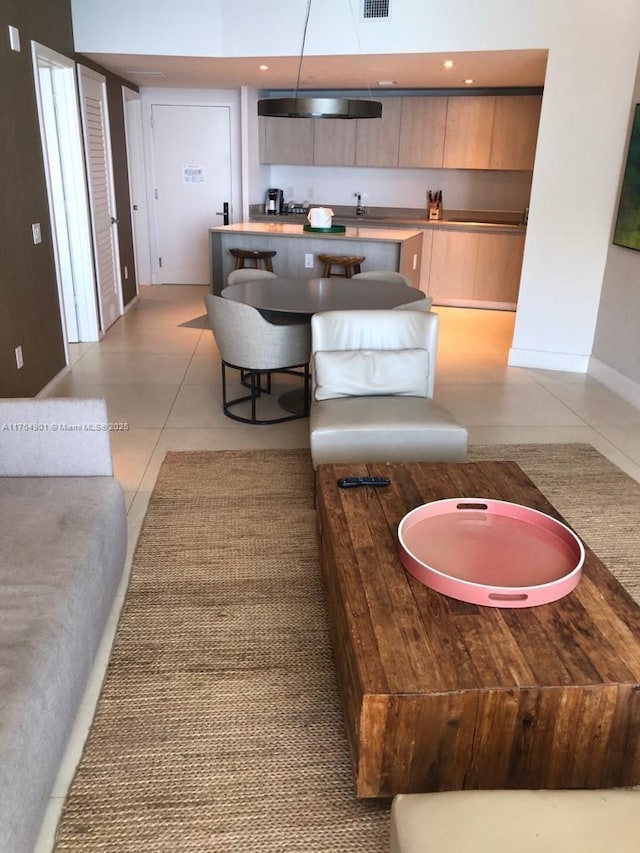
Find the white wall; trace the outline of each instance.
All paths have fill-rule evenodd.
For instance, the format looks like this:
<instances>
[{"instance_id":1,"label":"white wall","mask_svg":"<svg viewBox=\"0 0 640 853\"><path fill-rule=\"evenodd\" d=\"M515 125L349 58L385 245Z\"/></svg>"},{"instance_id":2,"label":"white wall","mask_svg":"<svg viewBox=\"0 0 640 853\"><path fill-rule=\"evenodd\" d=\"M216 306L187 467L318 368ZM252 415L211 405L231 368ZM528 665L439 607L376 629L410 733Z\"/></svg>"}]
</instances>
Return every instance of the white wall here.
<instances>
[{"instance_id":1,"label":"white wall","mask_svg":"<svg viewBox=\"0 0 640 853\"><path fill-rule=\"evenodd\" d=\"M327 0L313 7L306 49L309 54L447 52L477 50L548 49L549 57L533 183L518 313L510 363L584 371L591 353L628 126L629 106L634 88L640 40L640 3L636 0L459 0L394 0L390 21L360 22L355 30L350 7L342 0ZM152 16L145 0L72 0L77 51L137 52L231 56L298 55L305 4L299 0L234 0L233 4L217 0L154 0Z\"/></svg>"},{"instance_id":2,"label":"white wall","mask_svg":"<svg viewBox=\"0 0 640 853\"><path fill-rule=\"evenodd\" d=\"M592 357L588 371L611 386L623 396L640 407L640 252L610 244L604 275L604 282L598 316ZM629 112L629 131L625 148L626 152L636 103L640 102L640 66ZM619 200L626 156L621 169L617 196ZM610 227L613 233L615 219Z\"/></svg>"}]
</instances>

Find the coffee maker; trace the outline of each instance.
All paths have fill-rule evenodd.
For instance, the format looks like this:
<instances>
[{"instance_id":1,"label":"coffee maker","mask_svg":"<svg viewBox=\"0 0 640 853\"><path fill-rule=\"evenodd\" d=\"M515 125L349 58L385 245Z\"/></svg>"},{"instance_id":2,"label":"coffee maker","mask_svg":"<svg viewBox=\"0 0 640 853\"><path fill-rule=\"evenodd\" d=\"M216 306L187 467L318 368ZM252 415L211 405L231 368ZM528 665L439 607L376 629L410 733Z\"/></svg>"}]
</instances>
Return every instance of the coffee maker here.
<instances>
[{"instance_id":1,"label":"coffee maker","mask_svg":"<svg viewBox=\"0 0 640 853\"><path fill-rule=\"evenodd\" d=\"M267 191L265 201L265 213L271 215L282 215L284 202L282 189L274 188L269 188Z\"/></svg>"}]
</instances>

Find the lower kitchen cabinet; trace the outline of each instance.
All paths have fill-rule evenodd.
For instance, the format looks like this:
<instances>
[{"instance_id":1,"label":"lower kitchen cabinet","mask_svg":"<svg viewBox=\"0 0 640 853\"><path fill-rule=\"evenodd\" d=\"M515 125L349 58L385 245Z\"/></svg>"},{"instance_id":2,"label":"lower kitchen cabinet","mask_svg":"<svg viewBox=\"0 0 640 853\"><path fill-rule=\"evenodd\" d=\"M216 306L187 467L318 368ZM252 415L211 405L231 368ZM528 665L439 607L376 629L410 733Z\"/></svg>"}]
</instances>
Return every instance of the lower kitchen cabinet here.
<instances>
[{"instance_id":1,"label":"lower kitchen cabinet","mask_svg":"<svg viewBox=\"0 0 640 853\"><path fill-rule=\"evenodd\" d=\"M441 299L472 300L478 248L478 233L471 231L455 231L439 230L434 232L429 281L429 293L436 304Z\"/></svg>"},{"instance_id":2,"label":"lower kitchen cabinet","mask_svg":"<svg viewBox=\"0 0 640 853\"><path fill-rule=\"evenodd\" d=\"M434 304L489 307L515 307L518 296L525 237L524 233L485 233L473 231L434 230L428 284L423 279L422 286L432 297Z\"/></svg>"},{"instance_id":3,"label":"lower kitchen cabinet","mask_svg":"<svg viewBox=\"0 0 640 853\"><path fill-rule=\"evenodd\" d=\"M525 234L478 234L478 250L473 293L473 300L516 304L517 303L524 248Z\"/></svg>"}]
</instances>

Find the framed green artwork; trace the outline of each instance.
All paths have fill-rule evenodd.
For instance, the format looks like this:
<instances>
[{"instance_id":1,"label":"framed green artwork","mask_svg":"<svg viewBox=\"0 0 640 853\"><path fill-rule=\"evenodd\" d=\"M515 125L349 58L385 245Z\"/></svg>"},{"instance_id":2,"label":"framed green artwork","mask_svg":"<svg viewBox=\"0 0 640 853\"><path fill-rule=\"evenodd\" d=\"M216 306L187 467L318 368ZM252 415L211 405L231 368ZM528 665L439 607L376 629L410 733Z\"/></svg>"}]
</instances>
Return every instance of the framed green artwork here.
<instances>
[{"instance_id":1,"label":"framed green artwork","mask_svg":"<svg viewBox=\"0 0 640 853\"><path fill-rule=\"evenodd\" d=\"M634 118L626 164L613 240L613 244L637 250L640 250L640 104L636 104Z\"/></svg>"}]
</instances>

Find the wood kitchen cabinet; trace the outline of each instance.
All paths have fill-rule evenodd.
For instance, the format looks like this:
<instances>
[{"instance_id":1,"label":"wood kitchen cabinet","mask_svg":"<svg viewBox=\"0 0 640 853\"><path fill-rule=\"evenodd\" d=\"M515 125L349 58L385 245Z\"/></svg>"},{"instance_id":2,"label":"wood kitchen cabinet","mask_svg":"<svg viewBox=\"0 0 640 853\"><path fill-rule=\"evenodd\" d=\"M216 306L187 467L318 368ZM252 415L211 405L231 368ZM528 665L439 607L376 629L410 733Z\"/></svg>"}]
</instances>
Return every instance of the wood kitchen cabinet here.
<instances>
[{"instance_id":1,"label":"wood kitchen cabinet","mask_svg":"<svg viewBox=\"0 0 640 853\"><path fill-rule=\"evenodd\" d=\"M402 97L401 108L398 163L399 167L420 168L442 168L443 158L448 99L444 97Z\"/></svg>"},{"instance_id":2,"label":"wood kitchen cabinet","mask_svg":"<svg viewBox=\"0 0 640 853\"><path fill-rule=\"evenodd\" d=\"M356 121L339 119L313 119L314 143L314 165L351 166L355 165L356 145Z\"/></svg>"},{"instance_id":3,"label":"wood kitchen cabinet","mask_svg":"<svg viewBox=\"0 0 640 853\"><path fill-rule=\"evenodd\" d=\"M477 305L490 303L501 306L515 306L518 296L525 237L524 233L490 233L475 231L433 230L431 261L428 276L428 285L423 279L421 285L432 297L435 304Z\"/></svg>"},{"instance_id":4,"label":"wood kitchen cabinet","mask_svg":"<svg viewBox=\"0 0 640 853\"><path fill-rule=\"evenodd\" d=\"M381 119L296 119L260 117L260 159L262 163L299 165L477 169L490 170L533 170L541 103L540 95L435 96L384 97Z\"/></svg>"},{"instance_id":5,"label":"wood kitchen cabinet","mask_svg":"<svg viewBox=\"0 0 640 853\"><path fill-rule=\"evenodd\" d=\"M533 170L541 107L541 96L528 95L526 96L504 96L496 97L489 165L489 169L508 170Z\"/></svg>"},{"instance_id":6,"label":"wood kitchen cabinet","mask_svg":"<svg viewBox=\"0 0 640 853\"><path fill-rule=\"evenodd\" d=\"M260 128L262 132L260 143L261 162L270 164L313 165L314 147L314 135L313 120L304 118L263 117L263 123Z\"/></svg>"},{"instance_id":7,"label":"wood kitchen cabinet","mask_svg":"<svg viewBox=\"0 0 640 853\"><path fill-rule=\"evenodd\" d=\"M383 103L382 115L380 119L356 119L356 149L355 166L398 167L399 136L400 132L401 98L384 98Z\"/></svg>"},{"instance_id":8,"label":"wood kitchen cabinet","mask_svg":"<svg viewBox=\"0 0 640 853\"><path fill-rule=\"evenodd\" d=\"M428 291L437 305L441 299L450 300L472 300L478 249L478 232L469 231L434 230Z\"/></svg>"},{"instance_id":9,"label":"wood kitchen cabinet","mask_svg":"<svg viewBox=\"0 0 640 853\"><path fill-rule=\"evenodd\" d=\"M489 169L494 115L496 98L492 96L455 96L448 98L443 159L443 167L448 168L471 169Z\"/></svg>"},{"instance_id":10,"label":"wood kitchen cabinet","mask_svg":"<svg viewBox=\"0 0 640 853\"><path fill-rule=\"evenodd\" d=\"M517 303L522 266L525 235L521 234L478 234L478 248L473 293L473 301L506 303L513 304Z\"/></svg>"}]
</instances>

